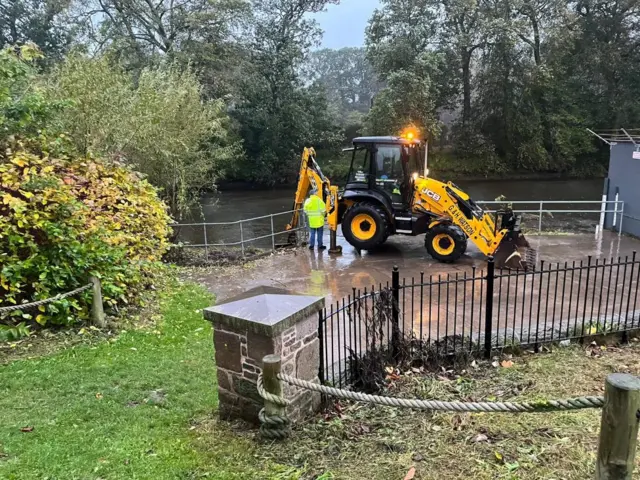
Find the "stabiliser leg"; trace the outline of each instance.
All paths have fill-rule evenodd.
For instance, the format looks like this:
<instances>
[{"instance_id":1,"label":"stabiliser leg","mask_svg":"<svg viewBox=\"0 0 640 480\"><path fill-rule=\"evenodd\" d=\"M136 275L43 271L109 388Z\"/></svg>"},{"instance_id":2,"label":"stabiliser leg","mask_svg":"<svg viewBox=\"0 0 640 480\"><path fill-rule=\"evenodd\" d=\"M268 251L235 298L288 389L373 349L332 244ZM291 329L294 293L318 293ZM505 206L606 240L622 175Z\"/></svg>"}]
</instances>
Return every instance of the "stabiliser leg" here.
<instances>
[{"instance_id":1,"label":"stabiliser leg","mask_svg":"<svg viewBox=\"0 0 640 480\"><path fill-rule=\"evenodd\" d=\"M337 243L337 232L334 230L330 230L330 246L329 253L332 254L341 254L342 252L342 246L338 246Z\"/></svg>"}]
</instances>

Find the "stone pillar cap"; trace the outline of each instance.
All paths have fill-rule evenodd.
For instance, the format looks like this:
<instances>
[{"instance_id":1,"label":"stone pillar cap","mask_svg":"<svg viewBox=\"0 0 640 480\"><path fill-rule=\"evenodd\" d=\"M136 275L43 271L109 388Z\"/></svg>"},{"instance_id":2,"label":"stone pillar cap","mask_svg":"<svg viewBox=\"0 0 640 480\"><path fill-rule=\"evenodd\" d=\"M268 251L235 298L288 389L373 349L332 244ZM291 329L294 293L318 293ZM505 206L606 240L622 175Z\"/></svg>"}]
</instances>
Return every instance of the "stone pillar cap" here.
<instances>
[{"instance_id":1,"label":"stone pillar cap","mask_svg":"<svg viewBox=\"0 0 640 480\"><path fill-rule=\"evenodd\" d=\"M265 287L259 287L227 300L223 303L204 310L204 319L232 327L236 331L245 329L262 335L271 336L278 334L322 309L325 305L324 297L301 295L294 294L283 290Z\"/></svg>"}]
</instances>

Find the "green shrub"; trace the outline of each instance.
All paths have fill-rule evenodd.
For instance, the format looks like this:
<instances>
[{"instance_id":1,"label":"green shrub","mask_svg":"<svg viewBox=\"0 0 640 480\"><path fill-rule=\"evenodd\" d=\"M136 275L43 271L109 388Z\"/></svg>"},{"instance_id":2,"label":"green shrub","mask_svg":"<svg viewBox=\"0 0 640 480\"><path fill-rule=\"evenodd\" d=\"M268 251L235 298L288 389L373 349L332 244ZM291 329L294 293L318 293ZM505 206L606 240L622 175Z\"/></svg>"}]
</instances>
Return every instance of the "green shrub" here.
<instances>
[{"instance_id":1,"label":"green shrub","mask_svg":"<svg viewBox=\"0 0 640 480\"><path fill-rule=\"evenodd\" d=\"M167 247L169 217L154 188L127 168L116 164L108 164L93 158L56 153L66 143L63 137L50 142L41 138L39 142L17 143L5 153L0 153L0 307L51 297L86 284L91 274L101 277L106 304L114 308L119 304L135 302ZM29 323L67 325L84 320L88 315L90 293L58 301L36 310L17 311L0 318L1 325L15 327L25 321Z\"/></svg>"},{"instance_id":2,"label":"green shrub","mask_svg":"<svg viewBox=\"0 0 640 480\"><path fill-rule=\"evenodd\" d=\"M149 182L156 186L175 217L184 217L198 211L198 194L203 190L214 189L217 176L242 156L242 146L231 138L229 120L224 101L219 99L203 102L202 88L194 71L172 63L163 64L155 68L144 68L135 79L122 68L105 57L90 58L85 56L71 55L55 69L49 80L49 98L59 102L67 102L66 108L60 110L55 122L58 130L67 133L79 152L106 158L119 159L145 175Z\"/></svg>"}]
</instances>

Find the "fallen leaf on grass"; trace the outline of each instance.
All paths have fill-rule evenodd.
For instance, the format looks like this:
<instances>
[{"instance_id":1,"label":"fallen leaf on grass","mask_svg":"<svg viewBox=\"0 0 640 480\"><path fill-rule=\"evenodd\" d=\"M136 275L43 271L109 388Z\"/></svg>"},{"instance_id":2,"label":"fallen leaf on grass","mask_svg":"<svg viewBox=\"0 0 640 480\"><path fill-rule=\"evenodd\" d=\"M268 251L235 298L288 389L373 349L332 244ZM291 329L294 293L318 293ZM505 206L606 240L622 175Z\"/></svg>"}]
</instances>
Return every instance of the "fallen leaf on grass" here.
<instances>
[{"instance_id":1,"label":"fallen leaf on grass","mask_svg":"<svg viewBox=\"0 0 640 480\"><path fill-rule=\"evenodd\" d=\"M404 478L404 480L413 480L415 477L416 470L415 467L411 467L407 473Z\"/></svg>"},{"instance_id":2,"label":"fallen leaf on grass","mask_svg":"<svg viewBox=\"0 0 640 480\"><path fill-rule=\"evenodd\" d=\"M22 427L20 430L21 432L28 433L32 432L34 429L34 427L32 426L25 426L27 427Z\"/></svg>"},{"instance_id":3,"label":"fallen leaf on grass","mask_svg":"<svg viewBox=\"0 0 640 480\"><path fill-rule=\"evenodd\" d=\"M514 365L513 361L510 360L506 360L501 362L501 366L504 368L509 368L513 366Z\"/></svg>"}]
</instances>

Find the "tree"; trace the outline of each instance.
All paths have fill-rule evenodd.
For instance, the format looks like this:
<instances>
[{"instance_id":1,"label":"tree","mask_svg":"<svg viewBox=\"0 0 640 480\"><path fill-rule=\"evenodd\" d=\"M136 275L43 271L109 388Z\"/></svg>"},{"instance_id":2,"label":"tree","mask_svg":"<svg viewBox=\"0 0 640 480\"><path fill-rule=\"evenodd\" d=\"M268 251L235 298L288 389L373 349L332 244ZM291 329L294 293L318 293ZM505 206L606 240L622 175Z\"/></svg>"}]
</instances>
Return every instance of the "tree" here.
<instances>
[{"instance_id":1,"label":"tree","mask_svg":"<svg viewBox=\"0 0 640 480\"><path fill-rule=\"evenodd\" d=\"M309 85L310 73L303 68L311 47L319 42L320 32L315 22L308 18L308 14L320 11L328 3L335 3L335 0L267 0L262 2L254 2L254 16L251 29L246 40L246 60L238 80L238 90L235 96L232 114L238 124L247 154L247 161L236 170L237 175L244 179L248 178L259 183L272 184L294 179L301 149L306 145L321 147L336 143L339 139L337 128L331 116L323 90Z\"/></svg>"},{"instance_id":2,"label":"tree","mask_svg":"<svg viewBox=\"0 0 640 480\"><path fill-rule=\"evenodd\" d=\"M432 79L432 72L437 70L440 59L436 54L424 53L419 56L410 69L402 70L387 75L387 85L374 100L372 109L367 116L367 129L370 133L380 135L398 134L409 126L413 126L424 135L437 133L439 129L436 110L437 105L436 100L439 94L438 87Z\"/></svg>"},{"instance_id":3,"label":"tree","mask_svg":"<svg viewBox=\"0 0 640 480\"><path fill-rule=\"evenodd\" d=\"M130 70L138 72L146 66L157 65L166 59L178 61L185 66L191 66L197 71L204 86L207 96L215 98L229 92L230 74L237 65L238 51L235 38L251 14L249 0L77 0L75 11L76 23L81 26L85 41L93 52L107 51Z\"/></svg>"},{"instance_id":4,"label":"tree","mask_svg":"<svg viewBox=\"0 0 640 480\"><path fill-rule=\"evenodd\" d=\"M246 9L247 3L242 0L191 0L187 1L163 0L156 2L148 0L83 0L79 7L78 15L85 23L86 31L90 39L100 43L121 39L125 39L142 55L151 55L155 53L167 54L183 48L193 42L212 41L220 41L230 36L230 26L234 15Z\"/></svg>"},{"instance_id":5,"label":"tree","mask_svg":"<svg viewBox=\"0 0 640 480\"><path fill-rule=\"evenodd\" d=\"M386 86L374 100L372 109L367 118L368 129L372 133L384 134L397 133L411 123L416 126L425 134L438 132L437 110L449 105L458 87L445 76L451 70L445 68L445 54L436 52L438 28L438 14L432 0L383 0L381 9L375 11L369 23L366 39L367 57L374 67L376 73Z\"/></svg>"},{"instance_id":6,"label":"tree","mask_svg":"<svg viewBox=\"0 0 640 480\"><path fill-rule=\"evenodd\" d=\"M19 47L8 47L0 50L0 151L4 151L8 141L15 137L23 139L37 137L39 133L46 133L50 119L62 105L59 103L46 101L45 93L38 78L34 63L44 58L41 52L34 44L26 44Z\"/></svg>"},{"instance_id":7,"label":"tree","mask_svg":"<svg viewBox=\"0 0 640 480\"><path fill-rule=\"evenodd\" d=\"M366 56L365 48L343 48L338 50L328 49L317 50L310 55L309 69L314 77L314 81L323 86L328 93L330 101L340 108L341 114L345 115L353 111L365 113L369 110L374 95L380 90L381 86Z\"/></svg>"},{"instance_id":8,"label":"tree","mask_svg":"<svg viewBox=\"0 0 640 480\"><path fill-rule=\"evenodd\" d=\"M205 188L214 188L217 174L242 153L239 145L229 137L228 117L222 101L202 102L202 89L193 72L171 63L159 67L143 69L134 85L133 78L120 67L112 66L106 56L95 59L79 56L70 56L56 71L50 86L51 96L71 103L59 116L59 129L68 133L79 151L118 159L126 162L147 176L150 182L161 189L161 193L175 216L182 217L191 214L198 193Z\"/></svg>"},{"instance_id":9,"label":"tree","mask_svg":"<svg viewBox=\"0 0 640 480\"><path fill-rule=\"evenodd\" d=\"M585 0L570 5L574 10L575 21L570 25L572 34L567 40L562 61L571 67L569 73L578 101L587 108L594 127L601 128L615 128L640 123L640 108L634 99L640 92L640 48L640 39L637 32L640 31L640 3L633 1L605 0Z\"/></svg>"},{"instance_id":10,"label":"tree","mask_svg":"<svg viewBox=\"0 0 640 480\"><path fill-rule=\"evenodd\" d=\"M471 118L472 83L472 60L475 52L486 45L488 34L488 17L483 10L482 4L477 0L439 0L443 18L442 27L439 36L439 40L444 49L450 53L450 58L454 58L459 68L459 77L462 84L462 126L464 130Z\"/></svg>"},{"instance_id":11,"label":"tree","mask_svg":"<svg viewBox=\"0 0 640 480\"><path fill-rule=\"evenodd\" d=\"M616 64L616 54L612 52L612 61L607 57L606 65L587 59L596 49L583 46L595 43L595 34L605 25L618 32L618 36L598 35L616 45L615 52L626 44L626 59L634 55L634 44L625 40L636 25L637 16L627 3L620 11L627 12L610 21L599 21L597 26L586 20L590 13L583 19L569 11L571 5L558 0L383 0L381 9L374 13L367 32L367 52L376 72L387 84L369 117L373 129L392 128L411 120L418 124L435 121L444 108L457 112L460 104L459 117L453 124L452 136L456 154L483 173L489 169L504 170L506 166L517 169L564 171L580 170L579 162L585 160L593 149L585 126L598 124L595 103L600 111L635 112L634 108L625 107L617 100L619 91L630 91L640 83L631 75L619 75L621 82L610 81L603 88L598 79L612 77L604 73ZM597 90L609 92L610 105L594 102ZM634 71L638 62L631 62L631 67L615 71ZM413 101L420 107L412 112Z\"/></svg>"},{"instance_id":12,"label":"tree","mask_svg":"<svg viewBox=\"0 0 640 480\"><path fill-rule=\"evenodd\" d=\"M25 44L30 42L36 44L49 60L56 60L65 52L72 39L72 32L64 17L69 5L70 0L0 0L0 49L9 45Z\"/></svg>"}]
</instances>

